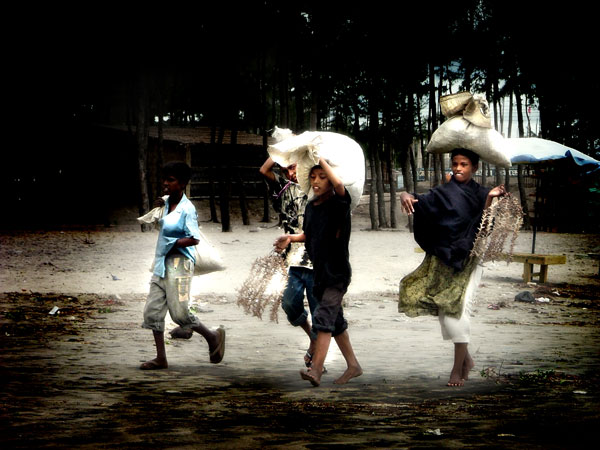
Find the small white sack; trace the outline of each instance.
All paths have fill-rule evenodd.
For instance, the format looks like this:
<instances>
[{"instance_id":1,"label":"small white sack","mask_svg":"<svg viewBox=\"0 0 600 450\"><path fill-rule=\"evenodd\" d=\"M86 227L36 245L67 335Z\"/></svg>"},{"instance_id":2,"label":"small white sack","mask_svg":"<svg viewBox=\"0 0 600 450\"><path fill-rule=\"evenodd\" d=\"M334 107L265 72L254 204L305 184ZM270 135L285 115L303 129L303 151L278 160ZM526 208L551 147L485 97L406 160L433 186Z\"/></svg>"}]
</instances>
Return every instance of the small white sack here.
<instances>
[{"instance_id":1,"label":"small white sack","mask_svg":"<svg viewBox=\"0 0 600 450\"><path fill-rule=\"evenodd\" d=\"M501 134L492 128L485 128L473 124L461 116L454 116L443 123L433 134L430 141L427 146L426 151L435 154L451 152L454 148L464 148L472 151L478 154L480 158L489 163L506 168L511 166L506 140Z\"/></svg>"},{"instance_id":2,"label":"small white sack","mask_svg":"<svg viewBox=\"0 0 600 450\"><path fill-rule=\"evenodd\" d=\"M363 150L358 143L349 137L338 133L330 132L312 132L308 131L299 135L288 137L277 143L269 146L268 152L273 161L281 166L286 167L292 164L297 164L296 173L300 189L311 198L315 195L310 185L309 177L310 169L317 165L320 157L324 157L342 181L351 197L351 209L355 208L359 203L363 190L365 179L365 162Z\"/></svg>"},{"instance_id":3,"label":"small white sack","mask_svg":"<svg viewBox=\"0 0 600 450\"><path fill-rule=\"evenodd\" d=\"M209 241L204 234L200 230L200 239L198 244L194 246L195 260L194 275L200 275L225 270L225 265L217 249L211 245Z\"/></svg>"},{"instance_id":4,"label":"small white sack","mask_svg":"<svg viewBox=\"0 0 600 450\"><path fill-rule=\"evenodd\" d=\"M199 243L194 248L195 263L194 272L194 276L225 270L225 265L218 251L200 230L200 236ZM146 214L137 218L137 222L151 224L157 229L160 219L163 217L165 206L154 208ZM151 273L154 268L154 263L150 269ZM168 195L162 198L166 201Z\"/></svg>"}]
</instances>

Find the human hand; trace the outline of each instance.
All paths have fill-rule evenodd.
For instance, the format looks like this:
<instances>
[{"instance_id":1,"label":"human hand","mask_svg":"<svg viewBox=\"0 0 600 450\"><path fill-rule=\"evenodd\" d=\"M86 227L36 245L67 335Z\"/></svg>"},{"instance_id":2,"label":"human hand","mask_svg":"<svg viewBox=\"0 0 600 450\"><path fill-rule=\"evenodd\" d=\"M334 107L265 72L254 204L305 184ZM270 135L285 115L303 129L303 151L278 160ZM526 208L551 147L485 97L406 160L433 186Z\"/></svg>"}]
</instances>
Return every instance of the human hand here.
<instances>
[{"instance_id":1,"label":"human hand","mask_svg":"<svg viewBox=\"0 0 600 450\"><path fill-rule=\"evenodd\" d=\"M414 203L418 203L418 200L414 198L414 196L405 192L404 191L401 195L401 208L403 212L404 212L408 215L412 215L414 212Z\"/></svg>"},{"instance_id":2,"label":"human hand","mask_svg":"<svg viewBox=\"0 0 600 450\"><path fill-rule=\"evenodd\" d=\"M291 241L291 239L289 235L283 235L276 239L274 243L275 250L277 253L281 253L287 248Z\"/></svg>"},{"instance_id":3,"label":"human hand","mask_svg":"<svg viewBox=\"0 0 600 450\"><path fill-rule=\"evenodd\" d=\"M155 200L153 204L154 207L161 207L165 205L165 200L161 197L160 197L156 199Z\"/></svg>"},{"instance_id":4,"label":"human hand","mask_svg":"<svg viewBox=\"0 0 600 450\"><path fill-rule=\"evenodd\" d=\"M503 184L500 185L493 188L489 191L488 196L492 198L496 197L500 197L508 194Z\"/></svg>"}]
</instances>

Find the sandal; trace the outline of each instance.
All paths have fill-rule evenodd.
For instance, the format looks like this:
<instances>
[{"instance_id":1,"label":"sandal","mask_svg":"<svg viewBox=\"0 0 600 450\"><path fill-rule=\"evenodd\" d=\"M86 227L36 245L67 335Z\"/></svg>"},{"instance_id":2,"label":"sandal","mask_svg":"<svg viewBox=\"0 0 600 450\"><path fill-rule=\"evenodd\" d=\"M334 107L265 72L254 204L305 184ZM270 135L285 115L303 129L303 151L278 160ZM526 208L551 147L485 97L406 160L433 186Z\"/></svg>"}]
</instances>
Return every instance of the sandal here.
<instances>
[{"instance_id":1,"label":"sandal","mask_svg":"<svg viewBox=\"0 0 600 450\"><path fill-rule=\"evenodd\" d=\"M218 364L222 361L225 351L225 340L226 336L225 329L220 326L216 331L219 336L220 336L219 343L215 349L210 353L210 362L214 364Z\"/></svg>"},{"instance_id":2,"label":"sandal","mask_svg":"<svg viewBox=\"0 0 600 450\"><path fill-rule=\"evenodd\" d=\"M168 363L163 364L165 365L160 364L155 360L150 360L141 364L140 369L143 370L158 370L167 369L168 367Z\"/></svg>"},{"instance_id":3,"label":"sandal","mask_svg":"<svg viewBox=\"0 0 600 450\"><path fill-rule=\"evenodd\" d=\"M312 364L312 359L313 355L307 350L304 357L305 366L308 368L310 368Z\"/></svg>"},{"instance_id":4,"label":"sandal","mask_svg":"<svg viewBox=\"0 0 600 450\"><path fill-rule=\"evenodd\" d=\"M312 365L312 359L313 355L307 350L305 355L304 358L305 364L308 369L311 369ZM327 369L324 365L322 373L327 373Z\"/></svg>"}]
</instances>

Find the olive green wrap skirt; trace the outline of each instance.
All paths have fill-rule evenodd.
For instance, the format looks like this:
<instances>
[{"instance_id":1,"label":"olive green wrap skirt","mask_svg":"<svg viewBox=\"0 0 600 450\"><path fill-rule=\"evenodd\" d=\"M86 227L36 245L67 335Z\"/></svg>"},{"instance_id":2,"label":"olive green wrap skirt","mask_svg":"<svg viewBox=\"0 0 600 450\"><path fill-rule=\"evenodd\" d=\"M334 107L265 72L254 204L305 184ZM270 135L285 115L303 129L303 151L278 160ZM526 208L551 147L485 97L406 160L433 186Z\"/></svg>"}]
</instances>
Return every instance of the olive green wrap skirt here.
<instances>
[{"instance_id":1,"label":"olive green wrap skirt","mask_svg":"<svg viewBox=\"0 0 600 450\"><path fill-rule=\"evenodd\" d=\"M471 276L478 263L477 258L470 258L462 271L457 272L452 268L446 265L434 255L426 254L422 263L412 272L404 277L400 282L398 311L412 317L423 315L442 315L459 319L465 309L465 302L471 301L466 296L468 291L472 292L473 286L467 290L472 281Z\"/></svg>"}]
</instances>

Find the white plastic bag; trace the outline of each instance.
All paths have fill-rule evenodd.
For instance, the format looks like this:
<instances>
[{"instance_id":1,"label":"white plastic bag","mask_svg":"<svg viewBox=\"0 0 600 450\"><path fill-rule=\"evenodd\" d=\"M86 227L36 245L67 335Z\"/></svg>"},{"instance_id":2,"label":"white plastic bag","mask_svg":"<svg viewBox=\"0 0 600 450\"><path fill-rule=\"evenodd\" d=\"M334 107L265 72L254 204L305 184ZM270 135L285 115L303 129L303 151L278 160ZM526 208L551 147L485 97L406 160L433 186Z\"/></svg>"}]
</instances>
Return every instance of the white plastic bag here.
<instances>
[{"instance_id":1,"label":"white plastic bag","mask_svg":"<svg viewBox=\"0 0 600 450\"><path fill-rule=\"evenodd\" d=\"M281 166L286 167L292 164L297 164L296 174L300 188L303 192L307 193L310 199L314 196L309 180L310 169L318 163L319 157L324 157L342 181L351 197L351 208L354 209L359 203L363 190L365 179L365 163L363 151L359 144L349 137L338 133L328 132L312 132L308 131L299 135L288 137L277 143L269 146L268 151L272 160Z\"/></svg>"}]
</instances>

